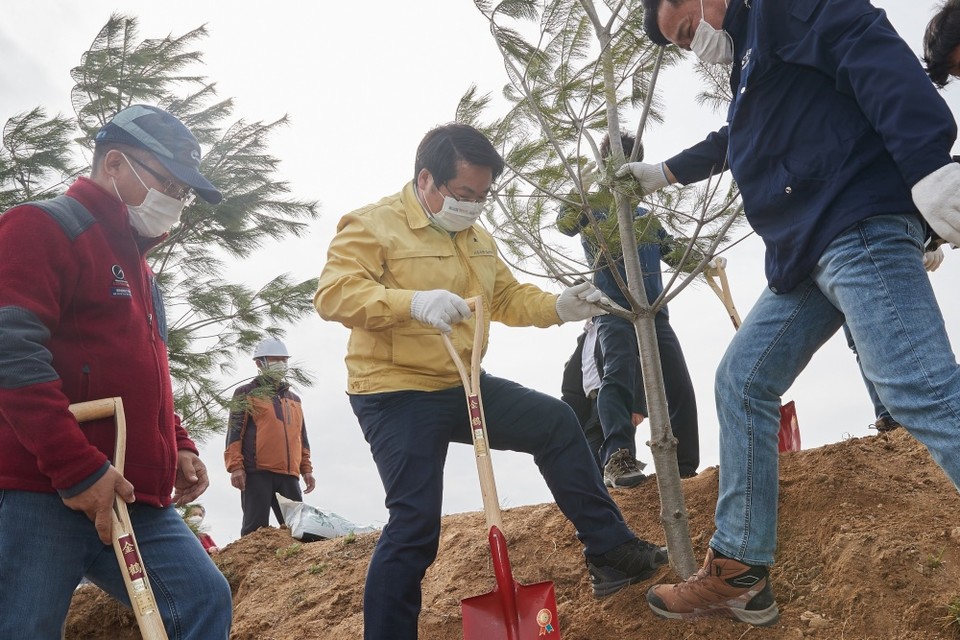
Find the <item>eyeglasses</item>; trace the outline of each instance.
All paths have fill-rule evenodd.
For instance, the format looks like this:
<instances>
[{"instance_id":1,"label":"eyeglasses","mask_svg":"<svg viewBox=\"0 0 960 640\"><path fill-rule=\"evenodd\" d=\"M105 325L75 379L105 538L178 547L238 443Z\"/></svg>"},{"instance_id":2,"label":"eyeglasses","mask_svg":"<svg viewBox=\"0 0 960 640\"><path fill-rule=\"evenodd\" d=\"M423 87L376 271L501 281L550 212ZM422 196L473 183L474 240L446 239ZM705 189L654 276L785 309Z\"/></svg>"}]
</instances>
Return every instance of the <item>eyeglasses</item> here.
<instances>
[{"instance_id":1,"label":"eyeglasses","mask_svg":"<svg viewBox=\"0 0 960 640\"><path fill-rule=\"evenodd\" d=\"M193 201L195 196L192 192L190 187L179 184L174 180L165 176L130 154L128 157L135 163L149 173L157 182L161 184L161 191L166 195L188 204Z\"/></svg>"},{"instance_id":2,"label":"eyeglasses","mask_svg":"<svg viewBox=\"0 0 960 640\"><path fill-rule=\"evenodd\" d=\"M446 183L442 185L437 185L436 190L443 195L438 188L441 186L445 187L451 197L452 197L459 202L463 202L486 203L489 199L489 193L478 198L470 198L454 193Z\"/></svg>"}]
</instances>

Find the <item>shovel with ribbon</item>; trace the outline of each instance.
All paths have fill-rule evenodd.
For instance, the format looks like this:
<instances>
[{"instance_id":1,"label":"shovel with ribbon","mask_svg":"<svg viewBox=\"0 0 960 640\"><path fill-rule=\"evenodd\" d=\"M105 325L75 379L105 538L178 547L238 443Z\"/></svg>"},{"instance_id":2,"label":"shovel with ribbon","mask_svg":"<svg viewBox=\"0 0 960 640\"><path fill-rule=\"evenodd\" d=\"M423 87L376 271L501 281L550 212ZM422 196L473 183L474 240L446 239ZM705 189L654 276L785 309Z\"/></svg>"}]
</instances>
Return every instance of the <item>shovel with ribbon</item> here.
<instances>
[{"instance_id":1,"label":"shovel with ribbon","mask_svg":"<svg viewBox=\"0 0 960 640\"><path fill-rule=\"evenodd\" d=\"M557 608L554 585L549 581L528 585L520 585L512 576L495 483L480 392L480 360L483 343L484 317L482 298L476 297L466 301L475 314L475 328L471 362L471 369L469 373L447 335L441 334L445 346L458 369L465 390L475 456L477 463L492 559L496 581L494 591L462 600L463 640L530 640L546 637L559 640L560 636L557 620Z\"/></svg>"},{"instance_id":2,"label":"shovel with ribbon","mask_svg":"<svg viewBox=\"0 0 960 640\"><path fill-rule=\"evenodd\" d=\"M780 424L778 434L778 452L784 452L797 451L801 450L800 434L795 404L792 400L786 404L782 404L780 408ZM719 285L713 275L704 271L704 276L708 284L723 303L736 331L741 326L741 319L734 305L724 267L718 264L714 269L720 282Z\"/></svg>"}]
</instances>

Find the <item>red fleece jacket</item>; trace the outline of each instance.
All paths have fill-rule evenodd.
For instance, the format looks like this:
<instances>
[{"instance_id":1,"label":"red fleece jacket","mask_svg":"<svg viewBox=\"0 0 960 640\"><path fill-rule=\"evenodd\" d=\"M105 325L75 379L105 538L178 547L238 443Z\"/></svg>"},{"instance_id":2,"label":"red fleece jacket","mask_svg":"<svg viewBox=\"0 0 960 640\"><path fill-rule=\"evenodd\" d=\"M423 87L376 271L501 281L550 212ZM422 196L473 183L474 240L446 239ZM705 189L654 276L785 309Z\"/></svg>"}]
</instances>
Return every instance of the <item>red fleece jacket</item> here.
<instances>
[{"instance_id":1,"label":"red fleece jacket","mask_svg":"<svg viewBox=\"0 0 960 640\"><path fill-rule=\"evenodd\" d=\"M163 305L152 274L143 256L151 244L138 238L129 227L126 208L118 198L88 179L80 178L66 193L81 203L94 218L80 227L68 228L43 209L28 205L17 206L0 216L0 465L0 488L45 492L78 490L102 473L106 460L113 457L115 436L112 418L78 424L68 409L70 403L116 396L123 398L127 431L125 477L133 484L138 502L161 507L170 504L179 449L197 451L174 412L166 345Z\"/></svg>"}]
</instances>

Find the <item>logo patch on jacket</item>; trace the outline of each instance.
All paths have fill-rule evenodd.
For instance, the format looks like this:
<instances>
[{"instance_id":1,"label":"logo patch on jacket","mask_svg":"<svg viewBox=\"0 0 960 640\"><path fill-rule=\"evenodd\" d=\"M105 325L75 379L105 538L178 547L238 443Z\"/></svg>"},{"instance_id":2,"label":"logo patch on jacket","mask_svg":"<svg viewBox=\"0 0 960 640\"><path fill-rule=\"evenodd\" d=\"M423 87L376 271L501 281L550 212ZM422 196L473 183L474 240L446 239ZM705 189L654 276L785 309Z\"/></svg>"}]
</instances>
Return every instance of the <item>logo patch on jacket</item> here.
<instances>
[{"instance_id":1,"label":"logo patch on jacket","mask_svg":"<svg viewBox=\"0 0 960 640\"><path fill-rule=\"evenodd\" d=\"M113 282L111 286L111 296L116 297L132 298L132 292L129 284L125 277L124 271L120 265L115 264L111 268L113 278Z\"/></svg>"}]
</instances>

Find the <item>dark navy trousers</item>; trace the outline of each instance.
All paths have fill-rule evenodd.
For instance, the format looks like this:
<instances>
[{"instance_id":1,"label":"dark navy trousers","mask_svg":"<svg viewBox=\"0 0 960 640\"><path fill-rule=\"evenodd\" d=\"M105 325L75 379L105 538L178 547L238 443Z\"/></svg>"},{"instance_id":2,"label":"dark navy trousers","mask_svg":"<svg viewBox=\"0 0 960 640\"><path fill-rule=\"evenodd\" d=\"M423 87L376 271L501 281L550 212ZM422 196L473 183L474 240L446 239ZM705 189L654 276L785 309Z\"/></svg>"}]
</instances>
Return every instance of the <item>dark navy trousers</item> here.
<instances>
[{"instance_id":1,"label":"dark navy trousers","mask_svg":"<svg viewBox=\"0 0 960 640\"><path fill-rule=\"evenodd\" d=\"M417 638L423 576L436 557L440 531L443 470L449 442L472 443L463 387L436 391L403 391L350 396L350 401L371 450L385 489L389 518L369 564L364 595L364 636L366 640L405 640ZM560 510L574 525L588 555L601 554L633 538L615 502L610 498L573 411L562 401L505 379L482 374L480 385L490 445L495 449L531 453Z\"/></svg>"},{"instance_id":2,"label":"dark navy trousers","mask_svg":"<svg viewBox=\"0 0 960 640\"><path fill-rule=\"evenodd\" d=\"M600 460L604 465L618 449L625 448L636 455L635 430L630 415L635 407L646 408L645 399L634 398L637 387L642 388L642 374L639 366L636 332L631 321L612 315L605 315L596 319L603 360L602 379L597 401L597 411L604 437L600 452ZM699 441L697 408L693 386L679 341L666 313L660 312L654 317L671 428L678 442L677 447L678 465L681 475L691 475L699 466Z\"/></svg>"}]
</instances>

